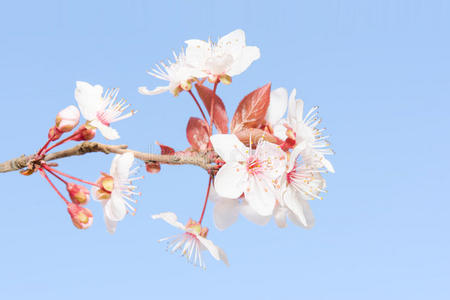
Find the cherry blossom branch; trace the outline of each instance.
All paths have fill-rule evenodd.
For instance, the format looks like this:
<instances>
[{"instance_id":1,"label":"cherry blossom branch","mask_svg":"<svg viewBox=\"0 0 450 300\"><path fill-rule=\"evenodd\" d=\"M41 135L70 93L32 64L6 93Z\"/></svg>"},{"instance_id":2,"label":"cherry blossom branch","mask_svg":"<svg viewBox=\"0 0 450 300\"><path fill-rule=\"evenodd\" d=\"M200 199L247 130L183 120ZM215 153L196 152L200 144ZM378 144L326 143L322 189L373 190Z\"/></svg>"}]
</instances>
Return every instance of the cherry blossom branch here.
<instances>
[{"instance_id":1,"label":"cherry blossom branch","mask_svg":"<svg viewBox=\"0 0 450 300\"><path fill-rule=\"evenodd\" d=\"M116 154L122 154L126 152L132 152L136 158L146 162L158 162L163 164L180 165L196 165L208 171L216 168L214 163L217 157L213 152L202 153L196 152L188 152L176 153L172 155L165 155L146 153L133 150L127 149L127 145L108 145L95 142L83 142L71 148L57 152L48 154L41 160L46 161L51 161L67 157L84 155L88 153L101 152L107 154L113 153ZM30 163L35 159L35 155L23 156L0 163L0 173L4 173L19 170L29 166Z\"/></svg>"}]
</instances>

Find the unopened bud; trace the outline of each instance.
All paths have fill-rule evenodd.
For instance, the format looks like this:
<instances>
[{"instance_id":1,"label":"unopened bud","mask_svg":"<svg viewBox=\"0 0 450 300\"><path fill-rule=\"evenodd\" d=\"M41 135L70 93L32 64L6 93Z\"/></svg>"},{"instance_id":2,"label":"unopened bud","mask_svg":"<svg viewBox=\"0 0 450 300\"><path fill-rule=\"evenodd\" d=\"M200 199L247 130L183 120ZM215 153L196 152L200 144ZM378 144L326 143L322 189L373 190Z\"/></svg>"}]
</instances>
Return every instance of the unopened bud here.
<instances>
[{"instance_id":1,"label":"unopened bud","mask_svg":"<svg viewBox=\"0 0 450 300\"><path fill-rule=\"evenodd\" d=\"M156 174L156 173L160 172L161 168L160 163L158 162L147 162L146 165L146 171L152 174Z\"/></svg>"},{"instance_id":2,"label":"unopened bud","mask_svg":"<svg viewBox=\"0 0 450 300\"><path fill-rule=\"evenodd\" d=\"M86 124L85 124L81 126L80 127L77 131L77 135L75 135L72 139L72 140L77 141L87 141L92 140L95 136L96 132L96 128Z\"/></svg>"},{"instance_id":3,"label":"unopened bud","mask_svg":"<svg viewBox=\"0 0 450 300\"><path fill-rule=\"evenodd\" d=\"M91 225L93 221L93 216L90 210L73 203L68 203L67 205L69 214L75 227L79 229L85 229L91 226Z\"/></svg>"},{"instance_id":4,"label":"unopened bud","mask_svg":"<svg viewBox=\"0 0 450 300\"><path fill-rule=\"evenodd\" d=\"M80 205L84 205L88 203L90 194L89 190L85 187L84 186L72 183L68 183L66 187L70 197L73 203Z\"/></svg>"},{"instance_id":5,"label":"unopened bud","mask_svg":"<svg viewBox=\"0 0 450 300\"><path fill-rule=\"evenodd\" d=\"M224 74L222 75L220 75L219 78L220 82L227 85L232 83L232 77L228 75Z\"/></svg>"},{"instance_id":6,"label":"unopened bud","mask_svg":"<svg viewBox=\"0 0 450 300\"><path fill-rule=\"evenodd\" d=\"M113 177L107 174L103 173L102 172L102 177L97 180L98 187L99 187L96 192L96 198L99 200L106 200L110 199L112 191L113 191L114 187L114 181Z\"/></svg>"},{"instance_id":7,"label":"unopened bud","mask_svg":"<svg viewBox=\"0 0 450 300\"><path fill-rule=\"evenodd\" d=\"M54 126L50 128L48 134L48 138L52 140L50 141L55 141L59 139L63 133L61 130L60 130L55 126Z\"/></svg>"},{"instance_id":8,"label":"unopened bud","mask_svg":"<svg viewBox=\"0 0 450 300\"><path fill-rule=\"evenodd\" d=\"M57 115L55 123L57 128L61 131L64 132L68 132L72 130L78 125L80 117L80 113L78 109L78 108L73 105L71 105L66 108L60 111Z\"/></svg>"}]
</instances>

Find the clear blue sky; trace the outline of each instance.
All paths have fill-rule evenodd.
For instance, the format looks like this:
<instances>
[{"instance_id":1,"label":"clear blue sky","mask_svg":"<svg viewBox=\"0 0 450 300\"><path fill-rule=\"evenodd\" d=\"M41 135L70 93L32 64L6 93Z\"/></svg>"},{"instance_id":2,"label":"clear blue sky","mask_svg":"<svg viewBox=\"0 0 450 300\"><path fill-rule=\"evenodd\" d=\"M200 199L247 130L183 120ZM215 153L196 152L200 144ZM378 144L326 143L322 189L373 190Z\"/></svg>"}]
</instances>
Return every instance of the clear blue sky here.
<instances>
[{"instance_id":1,"label":"clear blue sky","mask_svg":"<svg viewBox=\"0 0 450 300\"><path fill-rule=\"evenodd\" d=\"M205 255L209 270L204 272L167 253L157 239L177 232L162 221L152 221L149 215L172 210L185 220L199 215L208 178L201 169L190 167L164 167L161 173L140 183L143 194L136 217L126 217L113 237L105 231L99 203L89 205L96 217L93 227L86 231L75 230L62 202L40 176L24 177L16 173L1 174L0 263L0 299L9 299L387 299L450 299L449 183L450 77L450 2L442 1L145 1L131 1L3 1L0 6L1 160L32 153L44 142L47 130L58 110L74 102L73 93L76 79L121 88L120 95L126 97L140 113L116 126L123 138L119 141L141 151L154 150L155 139L181 150L188 146L184 133L187 119L199 115L187 94L174 99L168 94L151 97L139 95L136 87L144 85L151 87L161 83L144 72L182 46L185 39L217 37L238 28L246 30L248 43L261 47L261 58L227 88L220 86L218 91L232 112L243 94L270 81L277 87L296 88L308 107L319 104L324 126L328 128L336 155L331 159L338 173L327 176L329 191L324 200L311 203L317 220L315 228L308 231L293 226L280 230L272 222L263 228L241 219L224 233L212 228L208 237L227 251L231 264L229 268ZM112 157L100 153L59 161L62 169L94 181L102 170L107 171ZM204 221L212 227L211 205Z\"/></svg>"}]
</instances>

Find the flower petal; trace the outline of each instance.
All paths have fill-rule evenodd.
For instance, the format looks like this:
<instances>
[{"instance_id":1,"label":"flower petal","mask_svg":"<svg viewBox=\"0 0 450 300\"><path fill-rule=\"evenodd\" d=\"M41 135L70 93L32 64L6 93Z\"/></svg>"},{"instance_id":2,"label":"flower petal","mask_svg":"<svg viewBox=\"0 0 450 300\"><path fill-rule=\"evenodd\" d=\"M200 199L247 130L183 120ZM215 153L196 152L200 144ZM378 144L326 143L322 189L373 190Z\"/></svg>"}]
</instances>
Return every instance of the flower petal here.
<instances>
[{"instance_id":1,"label":"flower petal","mask_svg":"<svg viewBox=\"0 0 450 300\"><path fill-rule=\"evenodd\" d=\"M127 209L125 204L119 192L113 191L111 195L111 198L107 201L106 202L104 206L104 212L107 218L108 218L113 221L119 221L123 220L127 213Z\"/></svg>"},{"instance_id":2,"label":"flower petal","mask_svg":"<svg viewBox=\"0 0 450 300\"><path fill-rule=\"evenodd\" d=\"M231 67L229 71L227 72L229 76L235 76L240 74L246 70L254 61L260 58L260 51L258 47L252 46L248 46L241 50L241 51L240 55L236 58Z\"/></svg>"},{"instance_id":3,"label":"flower petal","mask_svg":"<svg viewBox=\"0 0 450 300\"><path fill-rule=\"evenodd\" d=\"M262 176L250 176L248 186L244 191L246 200L253 209L259 214L263 216L267 216L272 215L273 210L276 202L276 197L273 185L269 179Z\"/></svg>"},{"instance_id":4,"label":"flower petal","mask_svg":"<svg viewBox=\"0 0 450 300\"><path fill-rule=\"evenodd\" d=\"M234 134L216 134L212 136L211 135L210 140L215 150L220 157L227 163L229 162L244 161L249 150Z\"/></svg>"},{"instance_id":5,"label":"flower petal","mask_svg":"<svg viewBox=\"0 0 450 300\"><path fill-rule=\"evenodd\" d=\"M265 118L268 123L272 125L276 124L283 116L285 113L287 108L288 96L287 90L284 88L280 88L273 90L270 94L270 104L267 111L266 116Z\"/></svg>"},{"instance_id":6,"label":"flower petal","mask_svg":"<svg viewBox=\"0 0 450 300\"><path fill-rule=\"evenodd\" d=\"M201 40L195 39L191 39L184 42L188 45L186 49L186 62L193 65L198 66L200 67L204 65L205 61L211 54L211 47L210 43Z\"/></svg>"},{"instance_id":7,"label":"flower petal","mask_svg":"<svg viewBox=\"0 0 450 300\"><path fill-rule=\"evenodd\" d=\"M240 204L239 209L241 214L250 221L258 225L263 226L267 224L270 220L272 216L262 216L257 213L248 203L249 202L244 201L244 202Z\"/></svg>"},{"instance_id":8,"label":"flower petal","mask_svg":"<svg viewBox=\"0 0 450 300\"><path fill-rule=\"evenodd\" d=\"M239 199L231 199L223 198L216 202L214 208L214 212L213 216L215 225L219 230L224 230L236 222L238 218L239 214Z\"/></svg>"},{"instance_id":9,"label":"flower petal","mask_svg":"<svg viewBox=\"0 0 450 300\"><path fill-rule=\"evenodd\" d=\"M295 128L297 123L297 119L298 117L300 121L302 117L302 115L298 116L296 115L297 111L297 105L295 97L296 97L296 89L293 89L289 97L288 112L288 117L287 117L289 125L293 128Z\"/></svg>"},{"instance_id":10,"label":"flower petal","mask_svg":"<svg viewBox=\"0 0 450 300\"><path fill-rule=\"evenodd\" d=\"M110 175L114 178L114 180L119 182L122 183L125 181L127 181L130 174L130 168L131 168L134 161L134 156L132 152L127 152L123 154L121 154L115 155L115 156L111 165L110 171Z\"/></svg>"},{"instance_id":11,"label":"flower petal","mask_svg":"<svg viewBox=\"0 0 450 300\"><path fill-rule=\"evenodd\" d=\"M278 205L277 205L274 210L273 214L274 220L276 224L279 228L285 228L287 225L286 219L287 215L287 209Z\"/></svg>"},{"instance_id":12,"label":"flower petal","mask_svg":"<svg viewBox=\"0 0 450 300\"><path fill-rule=\"evenodd\" d=\"M222 260L229 267L229 263L226 255L224 251L219 247L215 245L212 241L197 235L197 238L200 242L210 253L216 260Z\"/></svg>"},{"instance_id":13,"label":"flower petal","mask_svg":"<svg viewBox=\"0 0 450 300\"><path fill-rule=\"evenodd\" d=\"M86 82L81 81L77 81L74 95L80 109L81 113L86 120L90 121L96 118L97 112L101 109L102 105L102 98L103 88L101 85L97 85L93 86Z\"/></svg>"},{"instance_id":14,"label":"flower petal","mask_svg":"<svg viewBox=\"0 0 450 300\"><path fill-rule=\"evenodd\" d=\"M237 163L227 163L222 166L218 172L215 177L214 184L217 193L221 196L226 198L235 199L241 196L246 186L247 172L244 165Z\"/></svg>"},{"instance_id":15,"label":"flower petal","mask_svg":"<svg viewBox=\"0 0 450 300\"><path fill-rule=\"evenodd\" d=\"M114 221L108 218L106 214L104 214L104 218L106 227L108 232L112 234L114 234L116 230L117 224L119 222L115 221Z\"/></svg>"},{"instance_id":16,"label":"flower petal","mask_svg":"<svg viewBox=\"0 0 450 300\"><path fill-rule=\"evenodd\" d=\"M117 131L111 127L105 125L98 120L96 119L95 119L90 122L90 125L99 129L102 134L106 139L111 140L119 139L120 137Z\"/></svg>"},{"instance_id":17,"label":"flower petal","mask_svg":"<svg viewBox=\"0 0 450 300\"><path fill-rule=\"evenodd\" d=\"M313 223L314 218L313 217L312 212L307 201L303 199L300 193L296 191L291 187L288 187L285 194L284 201L285 205L290 209L292 213L295 218L294 219L300 223L302 227L308 228L312 226L311 219Z\"/></svg>"},{"instance_id":18,"label":"flower petal","mask_svg":"<svg viewBox=\"0 0 450 300\"><path fill-rule=\"evenodd\" d=\"M256 154L259 160L265 162L264 167L264 174L272 179L277 179L286 172L287 161L287 157L286 153L282 150L280 146L266 141L261 141L257 147Z\"/></svg>"},{"instance_id":19,"label":"flower petal","mask_svg":"<svg viewBox=\"0 0 450 300\"><path fill-rule=\"evenodd\" d=\"M177 221L177 215L171 212L165 212L156 215L152 215L152 219L162 219L169 224L175 227L184 231L186 231L186 227L181 223Z\"/></svg>"},{"instance_id":20,"label":"flower petal","mask_svg":"<svg viewBox=\"0 0 450 300\"><path fill-rule=\"evenodd\" d=\"M156 87L156 88L152 90L148 90L148 88L143 86L138 88L138 92L143 95L155 95L163 93L167 91L169 91L169 86L164 86Z\"/></svg>"},{"instance_id":21,"label":"flower petal","mask_svg":"<svg viewBox=\"0 0 450 300\"><path fill-rule=\"evenodd\" d=\"M309 204L306 200L302 200L302 203L304 215L306 222L306 227L299 218L291 211L289 211L287 215L291 221L292 222L296 225L300 227L304 227L305 229L309 229L313 227L315 223L314 215L313 214Z\"/></svg>"}]
</instances>

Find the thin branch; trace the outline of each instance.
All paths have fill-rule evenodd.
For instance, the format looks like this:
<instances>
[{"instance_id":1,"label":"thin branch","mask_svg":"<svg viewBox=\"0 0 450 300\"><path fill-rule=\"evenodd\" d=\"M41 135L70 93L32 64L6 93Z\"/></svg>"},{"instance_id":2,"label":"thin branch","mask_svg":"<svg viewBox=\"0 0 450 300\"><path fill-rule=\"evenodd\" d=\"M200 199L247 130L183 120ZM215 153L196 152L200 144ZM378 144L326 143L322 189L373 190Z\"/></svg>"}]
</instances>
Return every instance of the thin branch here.
<instances>
[{"instance_id":1,"label":"thin branch","mask_svg":"<svg viewBox=\"0 0 450 300\"><path fill-rule=\"evenodd\" d=\"M101 152L107 154L113 153L118 154L122 154L126 152L132 152L136 158L146 162L158 162L163 164L182 165L196 165L208 171L215 168L214 161L214 156L210 153L205 153L189 152L189 155L185 152L172 155L165 155L146 153L133 150L127 149L127 145L108 145L95 142L83 142L69 149L53 153L48 154L44 157L43 161L50 161L73 156L83 155L88 153ZM33 161L36 155L31 155L27 156L23 155L21 157L15 158L2 163L0 163L0 173L15 171L28 167L28 164Z\"/></svg>"}]
</instances>

